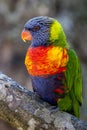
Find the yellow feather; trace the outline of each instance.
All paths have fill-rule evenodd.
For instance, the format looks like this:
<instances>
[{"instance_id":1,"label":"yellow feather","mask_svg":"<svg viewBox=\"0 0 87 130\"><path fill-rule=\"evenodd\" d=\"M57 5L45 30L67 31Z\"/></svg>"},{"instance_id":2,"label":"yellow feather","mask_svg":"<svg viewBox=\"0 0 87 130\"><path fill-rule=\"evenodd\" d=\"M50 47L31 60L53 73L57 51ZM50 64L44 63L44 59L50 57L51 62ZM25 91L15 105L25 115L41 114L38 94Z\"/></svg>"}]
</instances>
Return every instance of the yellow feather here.
<instances>
[{"instance_id":1,"label":"yellow feather","mask_svg":"<svg viewBox=\"0 0 87 130\"><path fill-rule=\"evenodd\" d=\"M50 31L50 40L51 42L54 38L55 40L58 39L59 34L62 28L61 29L61 25L62 24L58 23L59 22L55 20L52 25Z\"/></svg>"}]
</instances>

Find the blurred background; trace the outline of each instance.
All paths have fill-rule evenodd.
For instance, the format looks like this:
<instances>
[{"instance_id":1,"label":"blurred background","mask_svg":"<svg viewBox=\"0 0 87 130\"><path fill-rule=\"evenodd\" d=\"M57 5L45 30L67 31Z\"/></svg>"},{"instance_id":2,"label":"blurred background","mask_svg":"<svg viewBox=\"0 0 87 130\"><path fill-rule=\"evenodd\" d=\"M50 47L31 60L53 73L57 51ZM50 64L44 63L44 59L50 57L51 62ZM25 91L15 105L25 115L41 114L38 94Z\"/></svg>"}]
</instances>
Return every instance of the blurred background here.
<instances>
[{"instance_id":1,"label":"blurred background","mask_svg":"<svg viewBox=\"0 0 87 130\"><path fill-rule=\"evenodd\" d=\"M81 110L81 119L87 121L87 0L0 0L0 71L14 79L16 81L20 84L28 88L29 89L31 89L31 83L26 69L24 64L24 60L27 49L29 45L30 44L25 44L21 39L21 32L23 28L25 22L29 19L36 16L43 15L53 17L59 20L64 28L64 30L67 36L67 39L70 44L72 48L74 48L78 55L81 62L82 69L83 83L83 104ZM3 122L4 121L0 121L0 130L12 130L12 129L8 124Z\"/></svg>"}]
</instances>

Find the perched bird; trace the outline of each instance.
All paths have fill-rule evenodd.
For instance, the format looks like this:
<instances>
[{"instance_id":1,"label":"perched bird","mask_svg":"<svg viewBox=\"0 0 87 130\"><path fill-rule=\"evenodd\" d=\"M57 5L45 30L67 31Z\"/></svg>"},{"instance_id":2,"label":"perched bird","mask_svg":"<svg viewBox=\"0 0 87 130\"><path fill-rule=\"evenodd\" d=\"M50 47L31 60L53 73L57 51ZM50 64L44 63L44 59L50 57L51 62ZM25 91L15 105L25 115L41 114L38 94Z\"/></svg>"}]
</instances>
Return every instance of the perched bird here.
<instances>
[{"instance_id":1,"label":"perched bird","mask_svg":"<svg viewBox=\"0 0 87 130\"><path fill-rule=\"evenodd\" d=\"M69 112L70 113L78 117L80 117L80 107L82 103L82 81L80 64L77 56L74 50L70 48L67 42L65 34L61 25L56 19L45 16L39 16L29 20L29 21L25 23L24 28L21 34L23 41L31 41L31 44L28 49L25 60L25 64L32 81L33 90L40 96L40 98L49 103L52 105L58 105L60 110Z\"/></svg>"}]
</instances>

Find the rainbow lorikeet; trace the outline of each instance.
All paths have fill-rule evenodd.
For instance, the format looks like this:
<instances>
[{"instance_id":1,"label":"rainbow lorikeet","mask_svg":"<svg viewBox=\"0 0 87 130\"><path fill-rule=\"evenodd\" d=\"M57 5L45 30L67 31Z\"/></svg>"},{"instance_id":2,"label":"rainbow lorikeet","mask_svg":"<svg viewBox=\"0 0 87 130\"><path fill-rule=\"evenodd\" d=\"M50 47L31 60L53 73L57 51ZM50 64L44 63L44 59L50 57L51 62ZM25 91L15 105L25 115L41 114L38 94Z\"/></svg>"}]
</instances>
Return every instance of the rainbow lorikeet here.
<instances>
[{"instance_id":1,"label":"rainbow lorikeet","mask_svg":"<svg viewBox=\"0 0 87 130\"><path fill-rule=\"evenodd\" d=\"M52 105L58 105L60 110L69 112L70 113L78 117L80 117L80 108L82 101L82 81L80 64L77 56L74 50L70 48L67 42L65 34L61 25L56 19L44 16L41 16L30 19L28 22L25 23L24 28L22 32L22 39L25 41L29 40L31 43L30 47L28 49L25 60L25 64L30 75L32 82L33 89L40 97L40 98L49 103Z\"/></svg>"}]
</instances>

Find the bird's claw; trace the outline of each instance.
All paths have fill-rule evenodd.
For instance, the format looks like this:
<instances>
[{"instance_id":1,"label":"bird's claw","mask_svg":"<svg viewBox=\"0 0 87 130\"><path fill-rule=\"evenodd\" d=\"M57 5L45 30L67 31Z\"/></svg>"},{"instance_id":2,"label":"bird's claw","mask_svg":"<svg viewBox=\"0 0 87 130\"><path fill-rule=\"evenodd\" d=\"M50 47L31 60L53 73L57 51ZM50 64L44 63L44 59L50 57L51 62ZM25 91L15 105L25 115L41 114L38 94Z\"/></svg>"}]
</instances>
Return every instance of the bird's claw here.
<instances>
[{"instance_id":1,"label":"bird's claw","mask_svg":"<svg viewBox=\"0 0 87 130\"><path fill-rule=\"evenodd\" d=\"M48 109L51 113L59 111L59 107L57 106L52 106L48 103L42 100L39 95L35 92L34 93L32 96L32 98L41 104L41 106L42 106Z\"/></svg>"},{"instance_id":2,"label":"bird's claw","mask_svg":"<svg viewBox=\"0 0 87 130\"><path fill-rule=\"evenodd\" d=\"M47 108L51 113L59 111L59 107L57 106L50 106Z\"/></svg>"}]
</instances>

